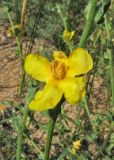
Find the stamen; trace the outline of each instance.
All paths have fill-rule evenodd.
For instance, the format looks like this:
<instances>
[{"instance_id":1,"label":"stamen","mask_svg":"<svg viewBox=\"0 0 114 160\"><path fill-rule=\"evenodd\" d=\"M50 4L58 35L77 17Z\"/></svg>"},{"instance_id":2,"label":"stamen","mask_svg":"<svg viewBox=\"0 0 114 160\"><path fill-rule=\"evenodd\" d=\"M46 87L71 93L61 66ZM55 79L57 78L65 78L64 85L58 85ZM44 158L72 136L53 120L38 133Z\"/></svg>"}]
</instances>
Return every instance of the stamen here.
<instances>
[{"instance_id":1,"label":"stamen","mask_svg":"<svg viewBox=\"0 0 114 160\"><path fill-rule=\"evenodd\" d=\"M66 66L64 65L65 64L57 61L53 61L55 62L52 62L52 72L55 78L58 79L64 79L64 78L66 74Z\"/></svg>"}]
</instances>

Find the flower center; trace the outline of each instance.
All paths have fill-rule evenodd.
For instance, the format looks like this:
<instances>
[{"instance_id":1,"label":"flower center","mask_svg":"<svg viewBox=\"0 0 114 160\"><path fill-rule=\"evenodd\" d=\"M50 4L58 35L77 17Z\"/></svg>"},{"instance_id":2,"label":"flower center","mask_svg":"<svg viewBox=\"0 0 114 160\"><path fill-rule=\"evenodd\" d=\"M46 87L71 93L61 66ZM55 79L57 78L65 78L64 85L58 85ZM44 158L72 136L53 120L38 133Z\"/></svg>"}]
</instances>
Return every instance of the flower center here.
<instances>
[{"instance_id":1,"label":"flower center","mask_svg":"<svg viewBox=\"0 0 114 160\"><path fill-rule=\"evenodd\" d=\"M52 68L51 66L52 72L52 73L56 79L64 79L66 72L66 66L64 65L65 64L58 61L54 61L53 63L52 61Z\"/></svg>"}]
</instances>

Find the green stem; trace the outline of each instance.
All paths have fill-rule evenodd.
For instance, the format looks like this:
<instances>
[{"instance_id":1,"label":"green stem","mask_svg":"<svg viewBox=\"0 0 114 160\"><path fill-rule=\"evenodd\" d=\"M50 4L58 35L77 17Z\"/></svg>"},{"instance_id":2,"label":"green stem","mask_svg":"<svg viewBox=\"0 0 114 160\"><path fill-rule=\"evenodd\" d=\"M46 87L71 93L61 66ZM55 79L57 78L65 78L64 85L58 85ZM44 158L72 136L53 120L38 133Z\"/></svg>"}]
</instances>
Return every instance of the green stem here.
<instances>
[{"instance_id":1,"label":"green stem","mask_svg":"<svg viewBox=\"0 0 114 160\"><path fill-rule=\"evenodd\" d=\"M13 22L9 13L7 11L7 15L11 25L13 32L15 35L17 46L18 46L19 54L22 60L23 56L22 51L20 44L20 38L17 36L16 35L14 27Z\"/></svg>"},{"instance_id":2,"label":"green stem","mask_svg":"<svg viewBox=\"0 0 114 160\"><path fill-rule=\"evenodd\" d=\"M66 29L67 31L67 26L66 17L64 17L62 12L61 9L60 5L58 4L56 4L56 7L59 14L63 23L65 31Z\"/></svg>"},{"instance_id":3,"label":"green stem","mask_svg":"<svg viewBox=\"0 0 114 160\"><path fill-rule=\"evenodd\" d=\"M105 29L107 33L107 36L109 48L107 48L107 52L109 57L110 74L111 83L112 97L112 106L114 110L114 62L113 57L114 59L113 55L112 44L110 32L107 19L107 18L106 14L104 17L105 19L104 23L105 21ZM108 134L107 133L107 137L105 137L105 139L102 145L100 150L96 155L94 159L96 160L100 157L101 153L103 153L105 150L111 136L113 132L114 124L114 123L112 120L111 122Z\"/></svg>"},{"instance_id":4,"label":"green stem","mask_svg":"<svg viewBox=\"0 0 114 160\"><path fill-rule=\"evenodd\" d=\"M104 152L107 145L112 134L114 126L114 122L112 121L108 132L107 136L106 136L104 141L98 152L94 158L94 160L99 160L97 159L101 156L99 155L102 155L103 151Z\"/></svg>"},{"instance_id":5,"label":"green stem","mask_svg":"<svg viewBox=\"0 0 114 160\"><path fill-rule=\"evenodd\" d=\"M70 121L77 126L78 125L76 121L75 121L71 118L66 115L67 114L61 113L60 115L61 117Z\"/></svg>"},{"instance_id":6,"label":"green stem","mask_svg":"<svg viewBox=\"0 0 114 160\"><path fill-rule=\"evenodd\" d=\"M19 24L20 22L20 15L19 2L18 0L14 0L15 7L16 17L16 24Z\"/></svg>"},{"instance_id":7,"label":"green stem","mask_svg":"<svg viewBox=\"0 0 114 160\"><path fill-rule=\"evenodd\" d=\"M15 35L16 41L18 48L21 61L22 73L20 82L19 89L18 97L20 98L23 88L24 81L25 79L25 75L23 67L24 60L23 59L22 46L22 37L20 37L16 36L14 27L11 17L7 11L7 13L8 17L12 28Z\"/></svg>"},{"instance_id":8,"label":"green stem","mask_svg":"<svg viewBox=\"0 0 114 160\"><path fill-rule=\"evenodd\" d=\"M28 89L28 93L26 97L26 100L24 101L26 101L24 110L21 122L20 122L18 134L17 143L16 158L16 160L22 160L21 154L22 148L23 134L24 134L25 126L27 119L29 111L28 106L28 105L33 98L36 91L36 87L32 87L32 82L33 81L29 80Z\"/></svg>"},{"instance_id":9,"label":"green stem","mask_svg":"<svg viewBox=\"0 0 114 160\"><path fill-rule=\"evenodd\" d=\"M105 28L107 33L107 37L110 47L111 48L107 48L107 52L109 56L109 60L110 72L111 86L112 94L112 105L114 109L114 58L113 54L112 43L110 33L108 24L106 14L105 16Z\"/></svg>"},{"instance_id":10,"label":"green stem","mask_svg":"<svg viewBox=\"0 0 114 160\"><path fill-rule=\"evenodd\" d=\"M97 2L97 0L92 0L91 6L89 11L88 18L86 21L86 24L83 32L79 43L78 46L79 47L84 47L86 41L90 32L92 25L94 21L96 8ZM94 133L96 134L96 130L94 125L90 117L90 113L87 100L85 96L84 103L86 104L84 105L88 116L92 127Z\"/></svg>"},{"instance_id":11,"label":"green stem","mask_svg":"<svg viewBox=\"0 0 114 160\"><path fill-rule=\"evenodd\" d=\"M73 41L72 40L66 43L68 46L71 53L73 49Z\"/></svg>"},{"instance_id":12,"label":"green stem","mask_svg":"<svg viewBox=\"0 0 114 160\"><path fill-rule=\"evenodd\" d=\"M108 49L107 50L108 54L109 52L109 59L110 73L111 83L112 97L112 105L114 108L114 69L113 58L112 51Z\"/></svg>"},{"instance_id":13,"label":"green stem","mask_svg":"<svg viewBox=\"0 0 114 160\"><path fill-rule=\"evenodd\" d=\"M29 109L28 111L28 107L26 107L24 111L23 117L20 128L18 135L17 144L16 158L16 160L21 160L21 155L22 145L23 133L25 128L25 124L27 119Z\"/></svg>"},{"instance_id":14,"label":"green stem","mask_svg":"<svg viewBox=\"0 0 114 160\"><path fill-rule=\"evenodd\" d=\"M44 155L42 151L41 151L39 146L37 146L39 145L35 143L33 139L32 141L32 137L31 139L30 135L25 135L28 139L31 145L34 147L35 151L41 155L44 160Z\"/></svg>"},{"instance_id":15,"label":"green stem","mask_svg":"<svg viewBox=\"0 0 114 160\"><path fill-rule=\"evenodd\" d=\"M79 47L83 47L87 39L91 29L92 25L94 21L95 14L96 8L97 0L92 0L91 6L90 9L88 16L88 19L86 21L86 25L83 32L82 36L78 45Z\"/></svg>"},{"instance_id":16,"label":"green stem","mask_svg":"<svg viewBox=\"0 0 114 160\"><path fill-rule=\"evenodd\" d=\"M90 113L87 100L85 96L84 101L85 105L84 106L86 110L88 117L92 127L92 129L95 135L96 135L96 129L91 119L90 114Z\"/></svg>"},{"instance_id":17,"label":"green stem","mask_svg":"<svg viewBox=\"0 0 114 160\"><path fill-rule=\"evenodd\" d=\"M56 121L56 120L58 116L61 112L61 105L64 101L64 98L62 98L60 102L57 104L55 108L48 111L49 115L49 119L48 130L47 140L45 145L45 149L44 160L49 160L49 155L51 144L53 133L54 128Z\"/></svg>"},{"instance_id":18,"label":"green stem","mask_svg":"<svg viewBox=\"0 0 114 160\"><path fill-rule=\"evenodd\" d=\"M55 124L55 120L54 122L53 118L50 117L48 127L48 134L46 143L45 148L45 153L44 160L48 160L49 156L49 153L51 145L52 137Z\"/></svg>"},{"instance_id":19,"label":"green stem","mask_svg":"<svg viewBox=\"0 0 114 160\"><path fill-rule=\"evenodd\" d=\"M22 64L22 74L20 80L19 89L18 96L20 99L21 94L23 90L25 79L25 75L23 61Z\"/></svg>"},{"instance_id":20,"label":"green stem","mask_svg":"<svg viewBox=\"0 0 114 160\"><path fill-rule=\"evenodd\" d=\"M64 120L68 120L78 127L80 127L78 128L83 130L82 126L76 121L72 119L72 118L67 115L63 113L60 114L60 115Z\"/></svg>"},{"instance_id":21,"label":"green stem","mask_svg":"<svg viewBox=\"0 0 114 160\"><path fill-rule=\"evenodd\" d=\"M25 125L28 113L28 110L27 105L24 111L23 117L20 128L18 135L17 144L16 158L17 160L21 160L21 152L22 146L23 132L25 128ZM20 55L22 66L22 70L23 68L23 57L22 50L20 46L19 36L18 38L16 35L16 40ZM11 25L14 33L15 33L15 31L13 23L11 17L7 11L7 14Z\"/></svg>"}]
</instances>

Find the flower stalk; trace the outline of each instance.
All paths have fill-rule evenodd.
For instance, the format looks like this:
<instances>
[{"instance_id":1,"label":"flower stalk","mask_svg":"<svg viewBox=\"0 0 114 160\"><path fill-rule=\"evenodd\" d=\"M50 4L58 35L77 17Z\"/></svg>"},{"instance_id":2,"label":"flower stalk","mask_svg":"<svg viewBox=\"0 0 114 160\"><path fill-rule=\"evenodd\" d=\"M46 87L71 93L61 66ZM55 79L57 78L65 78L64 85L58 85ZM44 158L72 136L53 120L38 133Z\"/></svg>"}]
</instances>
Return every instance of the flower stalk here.
<instances>
[{"instance_id":1,"label":"flower stalk","mask_svg":"<svg viewBox=\"0 0 114 160\"><path fill-rule=\"evenodd\" d=\"M67 18L63 16L63 14L61 10L61 8L59 4L56 4L57 11L59 14L63 23L65 29L66 31L68 27L67 26L67 21L66 23Z\"/></svg>"},{"instance_id":2,"label":"flower stalk","mask_svg":"<svg viewBox=\"0 0 114 160\"><path fill-rule=\"evenodd\" d=\"M45 145L45 149L44 160L48 160L49 158L49 154L51 146L52 136L53 138L53 132L56 121L56 120L58 116L61 112L61 106L64 101L64 100L63 96L61 100L54 109L50 110L48 110L49 117L48 130L47 140Z\"/></svg>"},{"instance_id":3,"label":"flower stalk","mask_svg":"<svg viewBox=\"0 0 114 160\"><path fill-rule=\"evenodd\" d=\"M48 132L47 139L45 147L45 155L44 160L48 160L49 156L49 152L50 150L51 144L53 133L54 128L56 120L55 120L51 117L50 116L49 120L48 124L49 122L48 127Z\"/></svg>"},{"instance_id":4,"label":"flower stalk","mask_svg":"<svg viewBox=\"0 0 114 160\"><path fill-rule=\"evenodd\" d=\"M107 39L109 43L109 47L107 48L107 52L109 57L109 61L110 73L111 84L112 98L112 106L114 109L114 59L113 55L112 51L113 53L112 49L112 45L111 38L109 30L109 28L107 20L107 16L105 14L105 28L107 35Z\"/></svg>"},{"instance_id":5,"label":"flower stalk","mask_svg":"<svg viewBox=\"0 0 114 160\"><path fill-rule=\"evenodd\" d=\"M23 114L22 119L19 126L18 132L17 145L16 156L16 160L20 160L23 158L21 156L22 150L23 136L25 128L28 115L29 111L28 105L33 98L34 94L36 91L36 87L32 87L32 82L33 81L29 80L28 91L28 93L26 97L26 102Z\"/></svg>"},{"instance_id":6,"label":"flower stalk","mask_svg":"<svg viewBox=\"0 0 114 160\"><path fill-rule=\"evenodd\" d=\"M28 112L29 110L27 106L24 111L23 118L21 124L20 129L18 133L17 146L16 156L16 160L21 160L21 157L22 145L23 133L25 128L25 124L28 116Z\"/></svg>"},{"instance_id":7,"label":"flower stalk","mask_svg":"<svg viewBox=\"0 0 114 160\"><path fill-rule=\"evenodd\" d=\"M92 25L94 21L95 15L96 10L97 0L92 0L93 2L92 1L91 5L88 15L88 19L86 20L86 24L80 40L78 46L79 47L84 47L86 41L89 35ZM94 133L95 135L96 133L96 128L95 128L93 123L90 117L90 111L88 105L87 99L85 96L84 100L84 104L86 105L84 105L89 119L92 127L92 129Z\"/></svg>"},{"instance_id":8,"label":"flower stalk","mask_svg":"<svg viewBox=\"0 0 114 160\"><path fill-rule=\"evenodd\" d=\"M109 28L106 14L105 14L104 18L105 22L104 20L105 25L105 29L107 34L108 45L109 45L107 49L107 51L109 58L110 76L111 83L112 97L112 115L114 115L114 58L113 54L112 50L113 52L112 46L111 37ZM107 145L112 134L114 126L114 122L112 121L110 125L108 133L106 138L105 139L105 140L102 145L101 148L100 152L97 153L94 159L96 160L100 157L101 153L102 153L104 152Z\"/></svg>"},{"instance_id":9,"label":"flower stalk","mask_svg":"<svg viewBox=\"0 0 114 160\"><path fill-rule=\"evenodd\" d=\"M87 116L88 114L89 121L90 121L93 132L95 135L97 134L96 129L94 125L92 119L91 121L90 113L88 105L87 98L85 96L84 101L85 106L84 104L84 106L86 110Z\"/></svg>"},{"instance_id":10,"label":"flower stalk","mask_svg":"<svg viewBox=\"0 0 114 160\"><path fill-rule=\"evenodd\" d=\"M92 0L92 1L89 13L88 14L88 19L86 20L86 24L83 32L79 43L78 45L79 47L83 47L84 46L90 32L92 25L94 21L96 8L97 2L97 0Z\"/></svg>"},{"instance_id":11,"label":"flower stalk","mask_svg":"<svg viewBox=\"0 0 114 160\"><path fill-rule=\"evenodd\" d=\"M15 6L16 18L16 23L18 24L20 21L20 5L18 0L13 0Z\"/></svg>"}]
</instances>

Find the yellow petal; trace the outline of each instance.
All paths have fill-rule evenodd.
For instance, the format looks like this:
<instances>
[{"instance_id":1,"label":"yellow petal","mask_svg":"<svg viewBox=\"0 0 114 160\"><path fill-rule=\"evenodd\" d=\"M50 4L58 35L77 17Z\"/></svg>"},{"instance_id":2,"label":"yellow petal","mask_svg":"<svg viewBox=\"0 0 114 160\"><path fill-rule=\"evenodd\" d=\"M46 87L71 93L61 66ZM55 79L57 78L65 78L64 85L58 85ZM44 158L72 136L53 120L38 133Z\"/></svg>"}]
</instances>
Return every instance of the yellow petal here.
<instances>
[{"instance_id":1,"label":"yellow petal","mask_svg":"<svg viewBox=\"0 0 114 160\"><path fill-rule=\"evenodd\" d=\"M52 74L51 73L51 65L49 61L47 59L36 54L29 54L25 59L25 71L35 79L40 81L44 81L44 82L49 80Z\"/></svg>"},{"instance_id":2,"label":"yellow petal","mask_svg":"<svg viewBox=\"0 0 114 160\"><path fill-rule=\"evenodd\" d=\"M73 105L79 103L85 95L85 81L84 77L76 77L74 78L66 78L63 80L59 82L59 85L60 87L63 91L64 95L68 102L72 104Z\"/></svg>"},{"instance_id":3,"label":"yellow petal","mask_svg":"<svg viewBox=\"0 0 114 160\"><path fill-rule=\"evenodd\" d=\"M81 146L81 140L76 140L78 141L73 142L73 148L76 148L74 149L79 150Z\"/></svg>"},{"instance_id":4,"label":"yellow petal","mask_svg":"<svg viewBox=\"0 0 114 160\"><path fill-rule=\"evenodd\" d=\"M63 32L63 39L66 43L67 42L73 39L74 35L75 35L75 31L70 32L66 30Z\"/></svg>"},{"instance_id":5,"label":"yellow petal","mask_svg":"<svg viewBox=\"0 0 114 160\"><path fill-rule=\"evenodd\" d=\"M88 71L92 69L93 65L93 61L90 55L85 49L81 48L78 48L74 50L70 55L68 59L68 64L69 70L67 71L67 75L69 76L73 76L87 73Z\"/></svg>"},{"instance_id":6,"label":"yellow petal","mask_svg":"<svg viewBox=\"0 0 114 160\"><path fill-rule=\"evenodd\" d=\"M36 110L41 111L54 108L58 103L61 99L63 94L62 90L58 88L58 87L53 81L51 82L46 85L45 86L43 90L37 92L35 96L35 99L30 102L29 107L32 110Z\"/></svg>"},{"instance_id":7,"label":"yellow petal","mask_svg":"<svg viewBox=\"0 0 114 160\"><path fill-rule=\"evenodd\" d=\"M53 52L53 57L55 61L57 61L61 62L66 63L67 59L67 56L63 53L65 52L60 51L57 51Z\"/></svg>"}]
</instances>

